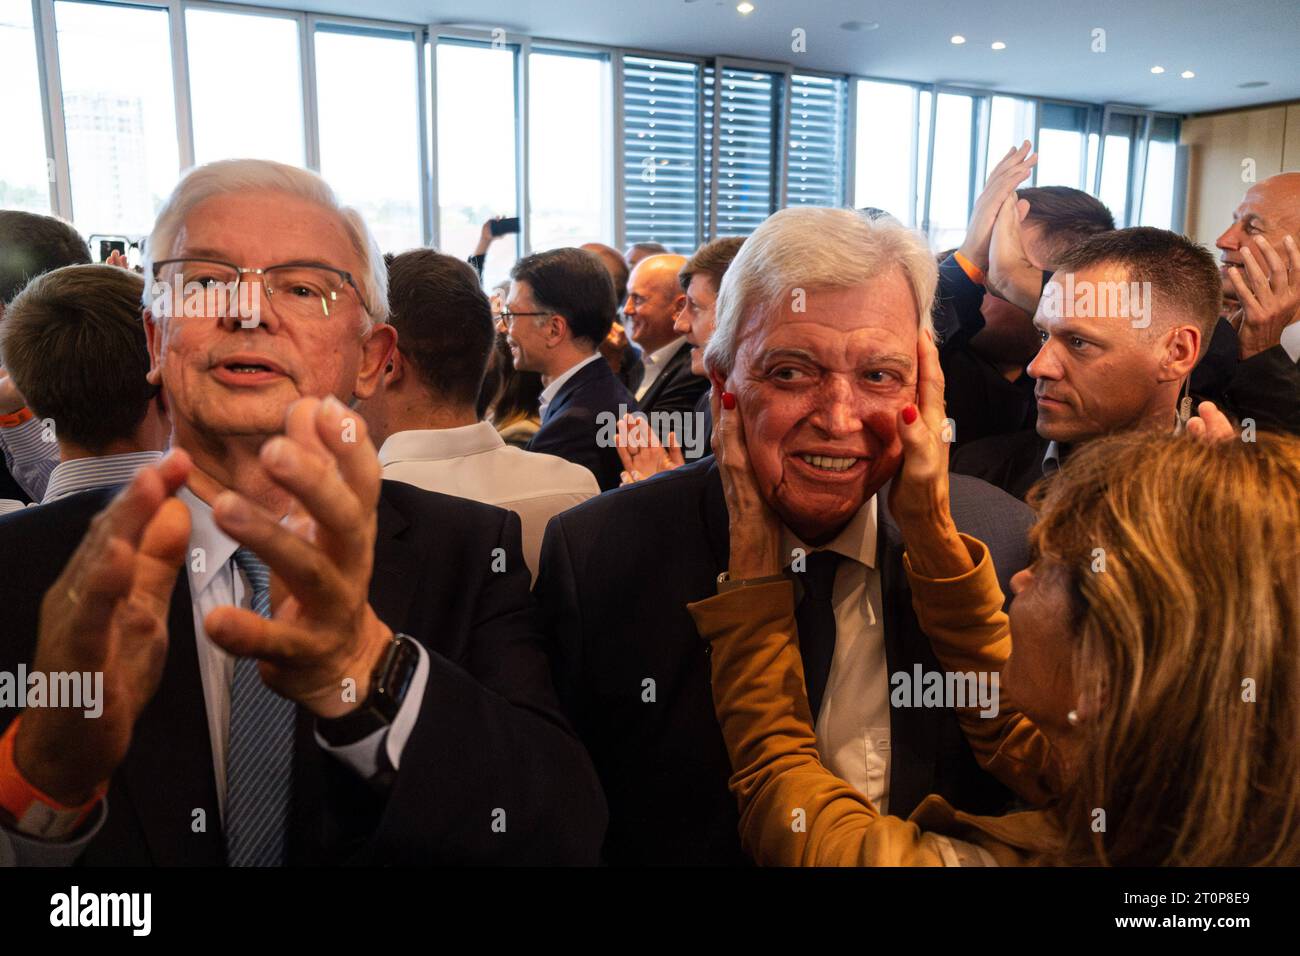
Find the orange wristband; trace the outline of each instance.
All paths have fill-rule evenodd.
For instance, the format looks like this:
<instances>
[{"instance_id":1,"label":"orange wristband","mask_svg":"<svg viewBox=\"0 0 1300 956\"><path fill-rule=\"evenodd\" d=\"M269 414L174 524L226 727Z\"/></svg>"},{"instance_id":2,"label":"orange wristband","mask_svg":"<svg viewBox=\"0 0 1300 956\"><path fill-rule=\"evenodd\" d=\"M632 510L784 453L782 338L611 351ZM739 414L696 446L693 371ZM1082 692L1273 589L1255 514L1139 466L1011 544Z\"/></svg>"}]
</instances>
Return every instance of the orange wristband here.
<instances>
[{"instance_id":1,"label":"orange wristband","mask_svg":"<svg viewBox=\"0 0 1300 956\"><path fill-rule=\"evenodd\" d=\"M984 271L977 266L959 251L953 254L955 260L965 273L975 284L984 285L986 278Z\"/></svg>"},{"instance_id":2,"label":"orange wristband","mask_svg":"<svg viewBox=\"0 0 1300 956\"><path fill-rule=\"evenodd\" d=\"M0 428L8 428L20 425L32 419L34 415L30 408L24 407L13 413L4 415L0 415Z\"/></svg>"},{"instance_id":3,"label":"orange wristband","mask_svg":"<svg viewBox=\"0 0 1300 956\"><path fill-rule=\"evenodd\" d=\"M20 833L44 839L64 839L79 829L106 793L107 784L98 786L91 800L80 806L66 806L35 787L22 775L14 760L15 742L22 715L18 715L10 724L0 739L0 808L12 816Z\"/></svg>"}]
</instances>

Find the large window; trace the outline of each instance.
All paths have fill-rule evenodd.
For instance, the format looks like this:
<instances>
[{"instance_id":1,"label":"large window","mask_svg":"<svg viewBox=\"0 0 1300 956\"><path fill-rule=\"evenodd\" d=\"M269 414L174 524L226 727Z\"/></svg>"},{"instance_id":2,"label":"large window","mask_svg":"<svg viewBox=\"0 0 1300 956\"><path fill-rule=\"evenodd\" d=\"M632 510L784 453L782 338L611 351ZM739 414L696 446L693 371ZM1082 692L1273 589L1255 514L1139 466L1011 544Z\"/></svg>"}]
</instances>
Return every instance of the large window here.
<instances>
[{"instance_id":1,"label":"large window","mask_svg":"<svg viewBox=\"0 0 1300 956\"><path fill-rule=\"evenodd\" d=\"M1078 189L1090 189L1092 184L1088 179L1088 139L1087 135L1089 112L1086 107L1052 103L1043 103L1038 141L1035 145L1039 158L1035 171L1035 186L1066 186Z\"/></svg>"},{"instance_id":2,"label":"large window","mask_svg":"<svg viewBox=\"0 0 1300 956\"><path fill-rule=\"evenodd\" d=\"M862 80L857 82L854 205L858 208L876 208L885 210L901 221L912 225L915 221L916 183L913 151L917 130L917 94L915 88L905 85Z\"/></svg>"},{"instance_id":3,"label":"large window","mask_svg":"<svg viewBox=\"0 0 1300 956\"><path fill-rule=\"evenodd\" d=\"M1010 148L1018 148L1025 140L1034 140L1035 104L1032 100L1002 96L994 96L990 99L984 180Z\"/></svg>"},{"instance_id":4,"label":"large window","mask_svg":"<svg viewBox=\"0 0 1300 956\"><path fill-rule=\"evenodd\" d=\"M493 47L486 44L439 41L436 51L438 190L441 251L460 257L469 256L477 243L483 222L494 216L518 216L516 144L516 47ZM519 252L517 236L509 235L492 243L484 269L484 282L489 285L504 280Z\"/></svg>"},{"instance_id":5,"label":"large window","mask_svg":"<svg viewBox=\"0 0 1300 956\"><path fill-rule=\"evenodd\" d=\"M1097 197L1110 209L1118 226L1123 227L1129 222L1130 200L1132 193L1132 172L1135 150L1140 138L1142 119L1135 114L1121 113L1110 113L1105 124L1100 186Z\"/></svg>"},{"instance_id":6,"label":"large window","mask_svg":"<svg viewBox=\"0 0 1300 956\"><path fill-rule=\"evenodd\" d=\"M60 0L54 4L74 221L82 233L141 235L149 232L156 212L174 184L179 171L178 146L169 41L169 14L165 9L115 6Z\"/></svg>"},{"instance_id":7,"label":"large window","mask_svg":"<svg viewBox=\"0 0 1300 956\"><path fill-rule=\"evenodd\" d=\"M700 95L700 67L694 63L625 56L623 64L623 134L622 165L625 242L657 241L683 253L693 250L701 238Z\"/></svg>"},{"instance_id":8,"label":"large window","mask_svg":"<svg viewBox=\"0 0 1300 956\"><path fill-rule=\"evenodd\" d=\"M603 57L532 51L529 58L529 191L530 245L533 251L594 241L614 243L611 202L610 108L608 60Z\"/></svg>"},{"instance_id":9,"label":"large window","mask_svg":"<svg viewBox=\"0 0 1300 956\"><path fill-rule=\"evenodd\" d=\"M1176 219L1176 212L1180 205L1175 194L1177 183L1177 143L1179 132L1179 122L1171 117L1154 117L1151 122L1144 174L1141 210L1138 225L1168 229L1181 225Z\"/></svg>"},{"instance_id":10,"label":"large window","mask_svg":"<svg viewBox=\"0 0 1300 956\"><path fill-rule=\"evenodd\" d=\"M943 249L960 244L965 234L972 199L971 188L973 149L973 97L941 91L937 98L928 218L928 232L934 249Z\"/></svg>"},{"instance_id":11,"label":"large window","mask_svg":"<svg viewBox=\"0 0 1300 956\"><path fill-rule=\"evenodd\" d=\"M194 137L195 161L200 164L219 159L248 157L270 159L298 166L306 165L302 109L301 71L298 21L287 18L192 8L185 11Z\"/></svg>"},{"instance_id":12,"label":"large window","mask_svg":"<svg viewBox=\"0 0 1300 956\"><path fill-rule=\"evenodd\" d=\"M410 34L388 34L322 25L315 32L315 49L321 173L344 201L358 208L384 251L399 252L422 243L417 48Z\"/></svg>"},{"instance_id":13,"label":"large window","mask_svg":"<svg viewBox=\"0 0 1300 956\"><path fill-rule=\"evenodd\" d=\"M0 208L46 213L50 210L49 174L47 164L31 0L0 0L0 92L0 128L6 132L0 140Z\"/></svg>"},{"instance_id":14,"label":"large window","mask_svg":"<svg viewBox=\"0 0 1300 956\"><path fill-rule=\"evenodd\" d=\"M797 75L792 76L788 144L786 152L787 187L786 199L787 205L841 206L844 202L844 143L846 132L847 82L842 78Z\"/></svg>"}]
</instances>

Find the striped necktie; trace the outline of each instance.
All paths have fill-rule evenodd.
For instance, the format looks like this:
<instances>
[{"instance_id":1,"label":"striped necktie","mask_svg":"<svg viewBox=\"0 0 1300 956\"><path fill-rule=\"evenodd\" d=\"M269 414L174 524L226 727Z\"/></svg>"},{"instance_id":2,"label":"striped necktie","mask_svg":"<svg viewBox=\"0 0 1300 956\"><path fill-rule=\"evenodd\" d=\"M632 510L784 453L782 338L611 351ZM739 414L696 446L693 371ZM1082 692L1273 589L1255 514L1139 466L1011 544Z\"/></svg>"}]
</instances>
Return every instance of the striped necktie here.
<instances>
[{"instance_id":1,"label":"striped necktie","mask_svg":"<svg viewBox=\"0 0 1300 956\"><path fill-rule=\"evenodd\" d=\"M256 658L247 657L236 659L230 697L230 720L227 765L226 827L227 861L230 866L281 866L286 862L286 853L295 714L295 704L277 694L262 683ZM270 618L270 573L265 563L251 551L241 547L234 554L235 565L244 573L252 590L251 609L263 617Z\"/></svg>"}]
</instances>

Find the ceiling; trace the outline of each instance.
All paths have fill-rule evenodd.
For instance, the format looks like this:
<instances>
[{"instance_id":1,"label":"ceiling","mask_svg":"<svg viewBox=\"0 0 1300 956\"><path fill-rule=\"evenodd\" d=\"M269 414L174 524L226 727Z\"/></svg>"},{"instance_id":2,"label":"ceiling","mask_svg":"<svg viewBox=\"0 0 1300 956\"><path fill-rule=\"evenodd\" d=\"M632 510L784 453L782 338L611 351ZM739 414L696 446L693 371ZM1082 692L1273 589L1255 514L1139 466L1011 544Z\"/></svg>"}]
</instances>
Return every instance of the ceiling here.
<instances>
[{"instance_id":1,"label":"ceiling","mask_svg":"<svg viewBox=\"0 0 1300 956\"><path fill-rule=\"evenodd\" d=\"M803 68L925 82L940 82L1091 102L1112 102L1171 112L1194 113L1300 98L1300 0L1037 0L751 0L755 11L743 17L732 0L263 0L260 4L407 22L481 26L539 37L707 56L722 55L788 62ZM804 31L807 52L792 52L796 28ZM1095 28L1104 30L1105 52L1093 52ZM954 33L968 38L962 46L949 42ZM1007 44L1001 52L990 49L995 40ZM1165 68L1160 76L1149 71L1156 64ZM1179 76L1186 69L1196 73L1191 80Z\"/></svg>"}]
</instances>

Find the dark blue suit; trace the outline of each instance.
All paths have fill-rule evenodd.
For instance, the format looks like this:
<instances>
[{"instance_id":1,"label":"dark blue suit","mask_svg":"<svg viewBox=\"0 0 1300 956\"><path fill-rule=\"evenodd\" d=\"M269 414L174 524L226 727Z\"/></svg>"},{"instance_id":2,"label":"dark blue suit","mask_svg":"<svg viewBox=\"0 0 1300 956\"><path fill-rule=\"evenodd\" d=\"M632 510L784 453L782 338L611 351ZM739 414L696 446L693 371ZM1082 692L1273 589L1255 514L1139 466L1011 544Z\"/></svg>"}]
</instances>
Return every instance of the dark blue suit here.
<instances>
[{"instance_id":1,"label":"dark blue suit","mask_svg":"<svg viewBox=\"0 0 1300 956\"><path fill-rule=\"evenodd\" d=\"M541 427L526 446L527 450L554 455L588 468L594 474L602 492L619 486L622 464L613 440L612 423L616 423L620 414L639 410L639 405L601 357L580 369L564 384L545 410Z\"/></svg>"}]
</instances>

